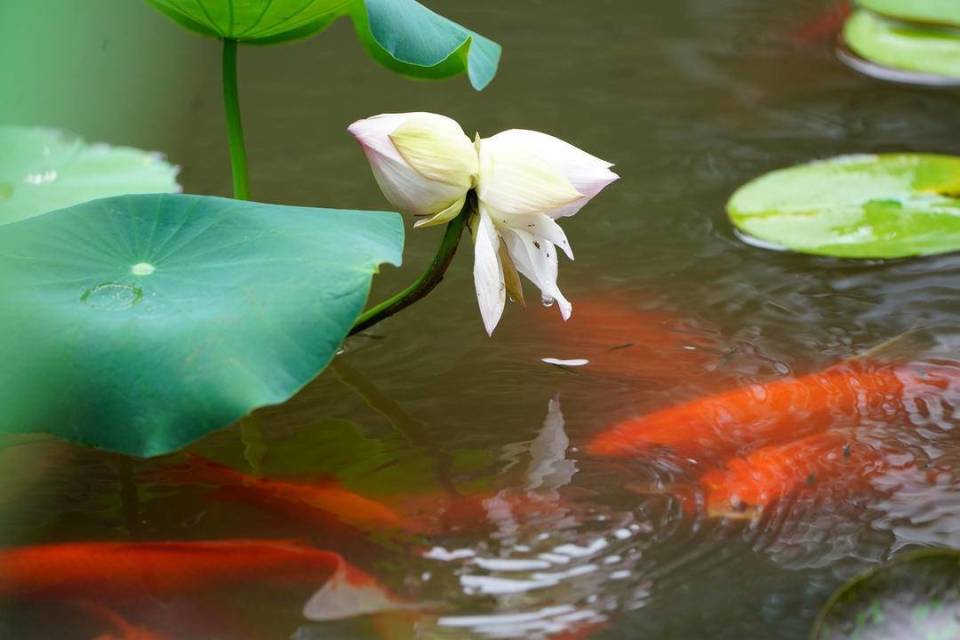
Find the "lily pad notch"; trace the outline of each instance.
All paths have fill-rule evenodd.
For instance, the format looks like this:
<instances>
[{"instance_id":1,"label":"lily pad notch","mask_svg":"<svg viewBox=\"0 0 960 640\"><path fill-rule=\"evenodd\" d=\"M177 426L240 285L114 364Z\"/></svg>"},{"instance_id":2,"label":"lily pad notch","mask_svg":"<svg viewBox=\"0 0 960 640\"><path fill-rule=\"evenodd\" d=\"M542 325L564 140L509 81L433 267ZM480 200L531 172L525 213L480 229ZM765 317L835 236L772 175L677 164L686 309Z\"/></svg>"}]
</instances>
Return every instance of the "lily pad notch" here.
<instances>
[{"instance_id":1,"label":"lily pad notch","mask_svg":"<svg viewBox=\"0 0 960 640\"><path fill-rule=\"evenodd\" d=\"M191 195L153 194L114 197L91 201L2 227L0 250L0 368L0 434L45 432L81 444L135 456L155 456L175 451L261 407L286 401L323 370L332 359L367 300L372 277L383 263L400 266L404 230L399 214L290 207Z\"/></svg>"}]
</instances>

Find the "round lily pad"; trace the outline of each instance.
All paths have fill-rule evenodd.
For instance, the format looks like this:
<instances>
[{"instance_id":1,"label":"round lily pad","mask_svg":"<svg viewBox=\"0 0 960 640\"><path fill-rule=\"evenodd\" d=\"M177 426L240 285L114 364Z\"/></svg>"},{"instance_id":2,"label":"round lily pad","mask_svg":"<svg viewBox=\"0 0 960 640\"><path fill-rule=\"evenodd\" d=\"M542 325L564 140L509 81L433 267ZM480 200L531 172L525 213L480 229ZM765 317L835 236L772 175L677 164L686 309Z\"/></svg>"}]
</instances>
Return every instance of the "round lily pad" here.
<instances>
[{"instance_id":1,"label":"round lily pad","mask_svg":"<svg viewBox=\"0 0 960 640\"><path fill-rule=\"evenodd\" d=\"M960 79L960 31L905 23L888 19L868 11L861 10L854 13L845 24L843 32L844 42L851 51L870 62L900 70L955 79Z\"/></svg>"},{"instance_id":2,"label":"round lily pad","mask_svg":"<svg viewBox=\"0 0 960 640\"><path fill-rule=\"evenodd\" d=\"M843 156L775 171L752 181L740 188L727 203L728 216L738 229L759 245L813 254L850 258L895 258L943 253L960 249L960 157L926 154L884 154Z\"/></svg>"},{"instance_id":3,"label":"round lily pad","mask_svg":"<svg viewBox=\"0 0 960 640\"><path fill-rule=\"evenodd\" d=\"M103 144L87 144L76 136L55 129L0 126L0 225L6 224L97 198L133 193L167 193L181 190L176 180L178 168L166 163L161 155L124 147L113 147Z\"/></svg>"},{"instance_id":4,"label":"round lily pad","mask_svg":"<svg viewBox=\"0 0 960 640\"><path fill-rule=\"evenodd\" d=\"M480 91L492 80L496 72L501 52L499 45L435 13L414 0L243 0L147 0L155 7L185 27L205 35L252 44L271 44L309 36L322 31L338 18L350 15L360 41L374 59L397 73L418 78L439 79L467 73L473 86Z\"/></svg>"},{"instance_id":5,"label":"round lily pad","mask_svg":"<svg viewBox=\"0 0 960 640\"><path fill-rule=\"evenodd\" d=\"M945 25L960 26L960 4L955 0L857 0L858 5L862 7L883 15L903 20Z\"/></svg>"},{"instance_id":6,"label":"round lily pad","mask_svg":"<svg viewBox=\"0 0 960 640\"><path fill-rule=\"evenodd\" d=\"M841 588L830 600L819 616L812 636L813 640L950 640L960 637L960 553L948 550L931 550L909 554L854 579Z\"/></svg>"},{"instance_id":7,"label":"round lily pad","mask_svg":"<svg viewBox=\"0 0 960 640\"><path fill-rule=\"evenodd\" d=\"M215 429L226 426L257 407L285 401L327 366L365 304L372 277L382 262L400 264L403 240L402 222L398 214L329 210L270 205L199 196L158 194L123 196L92 201L5 226L0 233L0 362L0 434L41 432L53 434L78 443L133 455L152 456L174 451Z\"/></svg>"}]
</instances>

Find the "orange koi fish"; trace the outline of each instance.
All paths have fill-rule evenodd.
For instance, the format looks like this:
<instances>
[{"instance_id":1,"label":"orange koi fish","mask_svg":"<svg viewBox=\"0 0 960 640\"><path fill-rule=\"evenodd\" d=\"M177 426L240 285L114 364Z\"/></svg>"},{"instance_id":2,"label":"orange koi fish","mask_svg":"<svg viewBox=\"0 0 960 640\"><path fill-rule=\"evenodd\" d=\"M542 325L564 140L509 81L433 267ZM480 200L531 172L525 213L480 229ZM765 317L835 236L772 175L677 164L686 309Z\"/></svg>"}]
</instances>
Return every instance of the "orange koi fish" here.
<instances>
[{"instance_id":1,"label":"orange koi fish","mask_svg":"<svg viewBox=\"0 0 960 640\"><path fill-rule=\"evenodd\" d=\"M545 326L557 343L565 348L562 357L587 358L590 362L587 370L592 373L623 379L687 379L691 376L705 374L722 356L722 348L717 347L718 336L693 322L659 310L642 310L628 300L615 297L595 297L577 300L574 316L567 322L558 321L553 312L538 325L538 330Z\"/></svg>"},{"instance_id":2,"label":"orange koi fish","mask_svg":"<svg viewBox=\"0 0 960 640\"><path fill-rule=\"evenodd\" d=\"M846 20L852 12L852 7L849 1L843 0L790 33L786 36L797 45L809 45L827 41L836 37Z\"/></svg>"},{"instance_id":3,"label":"orange koi fish","mask_svg":"<svg viewBox=\"0 0 960 640\"><path fill-rule=\"evenodd\" d=\"M173 595L203 592L218 585L224 586L253 579L259 582L322 585L339 573L347 574L353 582L375 584L374 580L348 564L339 554L281 540L242 540L126 543L122 542L82 542L0 549L0 597L40 597L63 598L79 594L101 596L137 594Z\"/></svg>"},{"instance_id":4,"label":"orange koi fish","mask_svg":"<svg viewBox=\"0 0 960 640\"><path fill-rule=\"evenodd\" d=\"M736 456L760 447L823 431L832 427L855 427L868 421L888 419L893 415L902 415L905 392L919 385L933 385L942 390L957 380L957 372L948 368L895 365L874 365L860 362L841 365L807 376L786 378L763 384L754 384L626 420L599 434L588 445L589 453L601 456L627 456L643 452L655 447L668 447L685 456Z\"/></svg>"},{"instance_id":5,"label":"orange koi fish","mask_svg":"<svg viewBox=\"0 0 960 640\"><path fill-rule=\"evenodd\" d=\"M811 435L786 444L769 446L757 450L745 457L729 460L724 469L713 469L699 479L706 498L706 511L709 516L753 517L770 504L807 488L813 488L841 479L847 488L866 481L873 473L889 467L888 452L857 440L851 431L829 431Z\"/></svg>"},{"instance_id":6,"label":"orange koi fish","mask_svg":"<svg viewBox=\"0 0 960 640\"><path fill-rule=\"evenodd\" d=\"M386 505L346 489L334 480L310 483L261 477L247 474L191 454L188 465L184 468L161 471L157 476L162 480L186 481L212 485L218 488L214 496L246 503L265 510L280 513L287 518L326 528L332 520L362 531L382 530L421 533L425 527L419 522L401 515Z\"/></svg>"},{"instance_id":7,"label":"orange koi fish","mask_svg":"<svg viewBox=\"0 0 960 640\"><path fill-rule=\"evenodd\" d=\"M80 609L85 613L110 627L112 631L98 635L91 640L174 640L173 637L131 623L114 610L90 601L74 602L74 607Z\"/></svg>"}]
</instances>

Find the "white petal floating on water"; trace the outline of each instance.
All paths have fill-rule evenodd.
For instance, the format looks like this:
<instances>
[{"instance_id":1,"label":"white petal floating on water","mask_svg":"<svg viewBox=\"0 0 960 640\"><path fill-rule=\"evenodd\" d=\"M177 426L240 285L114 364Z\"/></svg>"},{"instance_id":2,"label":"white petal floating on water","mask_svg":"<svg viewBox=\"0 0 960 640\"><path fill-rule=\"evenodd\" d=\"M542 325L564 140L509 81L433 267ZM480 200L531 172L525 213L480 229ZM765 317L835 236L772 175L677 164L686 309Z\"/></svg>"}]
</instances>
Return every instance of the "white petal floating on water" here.
<instances>
[{"instance_id":1,"label":"white petal floating on water","mask_svg":"<svg viewBox=\"0 0 960 640\"><path fill-rule=\"evenodd\" d=\"M551 365L569 367L578 367L587 365L590 361L587 359L580 358L576 359L561 359L548 357L540 359L542 362Z\"/></svg>"}]
</instances>

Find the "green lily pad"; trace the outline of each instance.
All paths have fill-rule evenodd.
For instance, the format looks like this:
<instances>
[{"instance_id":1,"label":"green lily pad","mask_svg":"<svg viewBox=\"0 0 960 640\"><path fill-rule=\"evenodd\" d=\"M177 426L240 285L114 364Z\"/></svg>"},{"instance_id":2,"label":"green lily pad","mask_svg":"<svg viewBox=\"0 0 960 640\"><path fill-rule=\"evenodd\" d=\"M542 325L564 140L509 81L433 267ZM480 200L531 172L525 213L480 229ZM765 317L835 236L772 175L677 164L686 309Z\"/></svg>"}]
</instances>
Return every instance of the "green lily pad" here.
<instances>
[{"instance_id":1,"label":"green lily pad","mask_svg":"<svg viewBox=\"0 0 960 640\"><path fill-rule=\"evenodd\" d=\"M178 192L180 188L176 180L178 169L165 162L161 155L124 147L113 147L103 144L88 145L79 138L55 129L0 126L0 209L0 225L6 224L97 198L133 193L157 193Z\"/></svg>"},{"instance_id":2,"label":"green lily pad","mask_svg":"<svg viewBox=\"0 0 960 640\"><path fill-rule=\"evenodd\" d=\"M260 204L210 197L158 194L122 196L92 201L4 227L0 235L0 401L0 434L45 432L85 445L140 456L153 456L173 451L259 407L285 401L324 369L335 354L365 302L373 274L381 263L400 264L403 240L402 220L397 214L316 209Z\"/></svg>"},{"instance_id":3,"label":"green lily pad","mask_svg":"<svg viewBox=\"0 0 960 640\"><path fill-rule=\"evenodd\" d=\"M857 11L846 21L842 37L850 50L868 61L891 68L947 78L960 78L960 33L935 27L927 27L890 20L868 11Z\"/></svg>"},{"instance_id":4,"label":"green lily pad","mask_svg":"<svg viewBox=\"0 0 960 640\"><path fill-rule=\"evenodd\" d=\"M386 67L398 73L418 78L439 79L450 77L466 71L473 87L478 91L484 89L495 77L501 53L500 45L436 14L414 0L367 0L355 3L353 17L358 36L370 55Z\"/></svg>"},{"instance_id":5,"label":"green lily pad","mask_svg":"<svg viewBox=\"0 0 960 640\"><path fill-rule=\"evenodd\" d=\"M146 0L150 4L188 29L213 37L234 39L246 43L270 44L309 36L324 29L341 16L346 15L355 0Z\"/></svg>"},{"instance_id":6,"label":"green lily pad","mask_svg":"<svg viewBox=\"0 0 960 640\"><path fill-rule=\"evenodd\" d=\"M960 552L946 550L932 550L909 554L854 579L834 594L818 618L812 636L813 640L953 640L960 637Z\"/></svg>"},{"instance_id":7,"label":"green lily pad","mask_svg":"<svg viewBox=\"0 0 960 640\"><path fill-rule=\"evenodd\" d=\"M152 5L187 28L209 36L231 39L250 44L271 44L309 36L321 31L342 16L351 15L361 42L373 58L395 72L417 78L438 79L467 73L473 86L478 90L484 89L495 76L501 52L499 45L433 12L414 0L242 0L146 0Z\"/></svg>"},{"instance_id":8,"label":"green lily pad","mask_svg":"<svg viewBox=\"0 0 960 640\"><path fill-rule=\"evenodd\" d=\"M728 216L737 228L760 245L812 254L851 258L893 258L941 253L960 250L960 157L925 154L884 154L843 156L775 171L752 181L740 188L727 203Z\"/></svg>"},{"instance_id":9,"label":"green lily pad","mask_svg":"<svg viewBox=\"0 0 960 640\"><path fill-rule=\"evenodd\" d=\"M858 5L880 14L898 19L935 24L960 26L960 4L953 0L858 0Z\"/></svg>"}]
</instances>

